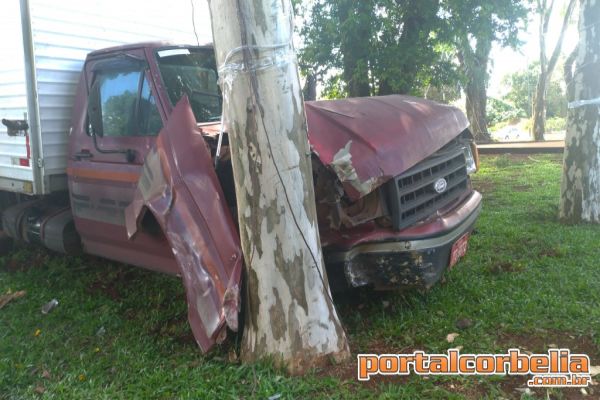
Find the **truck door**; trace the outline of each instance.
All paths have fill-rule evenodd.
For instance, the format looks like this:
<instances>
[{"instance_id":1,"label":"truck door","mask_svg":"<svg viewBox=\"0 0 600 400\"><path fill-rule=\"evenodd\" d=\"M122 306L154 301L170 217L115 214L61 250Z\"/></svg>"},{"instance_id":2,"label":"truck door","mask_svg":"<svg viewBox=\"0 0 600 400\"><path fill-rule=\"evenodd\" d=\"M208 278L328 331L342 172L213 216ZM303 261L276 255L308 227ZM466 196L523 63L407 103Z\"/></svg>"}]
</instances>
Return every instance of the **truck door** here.
<instances>
[{"instance_id":1,"label":"truck door","mask_svg":"<svg viewBox=\"0 0 600 400\"><path fill-rule=\"evenodd\" d=\"M87 62L85 73L88 79L87 114L79 129L74 128L68 172L72 208L77 228L82 237L86 252L99 255L119 261L165 272L177 272L173 256L161 231L157 226L139 235L133 240L128 240L125 227L124 210L131 203L145 157L152 147L163 125L163 121L156 103L155 92L143 51L139 50Z\"/></svg>"}]
</instances>

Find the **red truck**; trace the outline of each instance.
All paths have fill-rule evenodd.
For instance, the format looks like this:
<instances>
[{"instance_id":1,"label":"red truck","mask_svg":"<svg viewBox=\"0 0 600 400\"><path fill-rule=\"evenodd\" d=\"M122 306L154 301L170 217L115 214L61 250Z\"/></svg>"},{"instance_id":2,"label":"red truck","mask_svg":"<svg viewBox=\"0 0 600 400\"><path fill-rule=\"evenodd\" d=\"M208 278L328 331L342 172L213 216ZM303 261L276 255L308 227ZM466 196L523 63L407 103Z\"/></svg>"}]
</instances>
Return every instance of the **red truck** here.
<instances>
[{"instance_id":1,"label":"red truck","mask_svg":"<svg viewBox=\"0 0 600 400\"><path fill-rule=\"evenodd\" d=\"M2 230L16 240L40 244L59 252L74 254L79 251L181 277L187 292L190 323L199 346L205 351L224 338L227 325L236 331L243 263L238 234L233 176L228 151L227 126L221 128L221 99L213 49L209 46L175 46L164 43L145 43L109 48L88 54L77 86L68 138L64 189L57 184L60 174L44 181L57 187L45 194L34 191L35 185L5 176L9 183L2 186ZM469 175L477 170L477 153L464 113L453 107L411 97L391 96L308 102L306 107L320 235L329 279L334 290L364 286L380 289L429 288L465 254L469 237L481 209L481 195L472 188ZM22 137L29 149L40 135L29 133L37 125L28 120L4 120L9 136Z\"/></svg>"}]
</instances>

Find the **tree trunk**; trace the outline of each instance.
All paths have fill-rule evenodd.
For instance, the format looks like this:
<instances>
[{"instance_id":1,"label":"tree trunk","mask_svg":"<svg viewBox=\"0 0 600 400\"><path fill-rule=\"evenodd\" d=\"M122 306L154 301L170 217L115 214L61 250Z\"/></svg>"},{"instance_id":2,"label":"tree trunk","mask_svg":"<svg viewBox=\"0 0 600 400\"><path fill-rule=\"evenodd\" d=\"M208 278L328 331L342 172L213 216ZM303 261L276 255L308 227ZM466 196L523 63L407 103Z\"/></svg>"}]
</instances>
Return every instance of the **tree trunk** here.
<instances>
[{"instance_id":1,"label":"tree trunk","mask_svg":"<svg viewBox=\"0 0 600 400\"><path fill-rule=\"evenodd\" d=\"M472 132L476 140L485 142L491 140L488 130L486 106L487 108L487 89L488 75L487 68L491 46L491 41L479 38L475 50L472 49L468 39L462 40L462 48L458 53L458 58L467 80L465 86L466 105L467 117L470 123Z\"/></svg>"},{"instance_id":2,"label":"tree trunk","mask_svg":"<svg viewBox=\"0 0 600 400\"><path fill-rule=\"evenodd\" d=\"M292 43L293 15L290 1L209 0L214 41L224 100L224 115L229 134L236 190L241 242L246 268L245 326L241 351L241 359L249 363L267 356L293 373L301 373L309 368L349 357L348 342L332 302L322 257L317 224L310 152L297 63Z\"/></svg>"},{"instance_id":3,"label":"tree trunk","mask_svg":"<svg viewBox=\"0 0 600 400\"><path fill-rule=\"evenodd\" d=\"M544 141L546 113L546 86L547 82L546 69L543 70L538 77L535 94L533 100L532 113L533 123L532 128L534 141Z\"/></svg>"},{"instance_id":4,"label":"tree trunk","mask_svg":"<svg viewBox=\"0 0 600 400\"><path fill-rule=\"evenodd\" d=\"M540 28L539 32L540 42L540 72L533 101L532 112L533 123L532 128L534 140L539 141L544 141L546 113L546 89L561 52L563 40L576 2L576 0L570 0L566 10L560 34L556 45L549 60L547 60L546 53L546 37L550 20L552 13L554 4L554 0L548 6L545 1L538 0L538 12L540 16Z\"/></svg>"},{"instance_id":5,"label":"tree trunk","mask_svg":"<svg viewBox=\"0 0 600 400\"><path fill-rule=\"evenodd\" d=\"M486 111L487 101L486 84L479 79L471 79L466 86L466 105L467 117L470 122L472 131L476 140L485 142L492 140L487 129L487 116Z\"/></svg>"},{"instance_id":6,"label":"tree trunk","mask_svg":"<svg viewBox=\"0 0 600 400\"><path fill-rule=\"evenodd\" d=\"M317 92L317 79L315 74L311 72L307 74L305 84L303 90L303 96L305 101L312 101L316 100Z\"/></svg>"},{"instance_id":7,"label":"tree trunk","mask_svg":"<svg viewBox=\"0 0 600 400\"><path fill-rule=\"evenodd\" d=\"M372 0L363 0L359 1L349 0L341 0L338 5L339 9L339 18L340 26L344 26L343 30L346 34L342 36L340 48L343 59L343 77L346 84L349 97L364 97L370 95L369 65L369 61L371 34L371 24L373 8Z\"/></svg>"},{"instance_id":8,"label":"tree trunk","mask_svg":"<svg viewBox=\"0 0 600 400\"><path fill-rule=\"evenodd\" d=\"M560 219L567 223L589 222L600 223L600 79L598 79L598 71L600 60L600 28L597 23L600 19L600 0L581 0L579 23L580 38L575 72L570 83L574 100L569 105L566 142L561 189L560 208Z\"/></svg>"}]
</instances>

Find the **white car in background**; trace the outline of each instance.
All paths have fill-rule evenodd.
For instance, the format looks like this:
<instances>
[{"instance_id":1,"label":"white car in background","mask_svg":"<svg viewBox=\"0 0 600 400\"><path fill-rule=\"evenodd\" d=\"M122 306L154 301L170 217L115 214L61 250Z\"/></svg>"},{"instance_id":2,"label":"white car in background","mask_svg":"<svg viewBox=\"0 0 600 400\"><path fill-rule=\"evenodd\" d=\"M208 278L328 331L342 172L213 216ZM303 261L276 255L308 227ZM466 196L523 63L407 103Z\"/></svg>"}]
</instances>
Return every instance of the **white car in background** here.
<instances>
[{"instance_id":1,"label":"white car in background","mask_svg":"<svg viewBox=\"0 0 600 400\"><path fill-rule=\"evenodd\" d=\"M523 141L527 141L531 140L530 132L525 131L518 126L512 125L513 126L508 126L491 133L492 138L498 141L505 142Z\"/></svg>"}]
</instances>

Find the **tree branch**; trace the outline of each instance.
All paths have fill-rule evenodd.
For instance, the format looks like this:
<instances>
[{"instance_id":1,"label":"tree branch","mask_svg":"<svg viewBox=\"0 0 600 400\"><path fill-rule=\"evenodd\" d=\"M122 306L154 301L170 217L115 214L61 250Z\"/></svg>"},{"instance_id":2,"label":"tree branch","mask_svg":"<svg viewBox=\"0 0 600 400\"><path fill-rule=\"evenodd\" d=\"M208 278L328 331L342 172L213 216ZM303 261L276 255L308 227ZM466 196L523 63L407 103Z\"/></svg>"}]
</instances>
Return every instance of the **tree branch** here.
<instances>
[{"instance_id":1,"label":"tree branch","mask_svg":"<svg viewBox=\"0 0 600 400\"><path fill-rule=\"evenodd\" d=\"M561 51L562 45L567 27L569 23L573 10L575 6L576 0L570 0L564 17L560 35L551 57L548 63L547 67L548 75L550 76L558 60Z\"/></svg>"}]
</instances>

